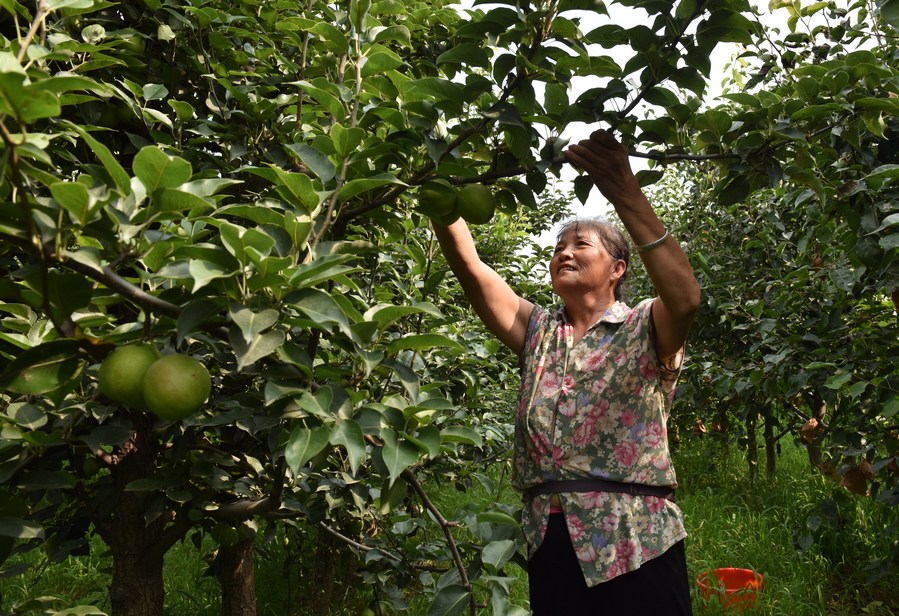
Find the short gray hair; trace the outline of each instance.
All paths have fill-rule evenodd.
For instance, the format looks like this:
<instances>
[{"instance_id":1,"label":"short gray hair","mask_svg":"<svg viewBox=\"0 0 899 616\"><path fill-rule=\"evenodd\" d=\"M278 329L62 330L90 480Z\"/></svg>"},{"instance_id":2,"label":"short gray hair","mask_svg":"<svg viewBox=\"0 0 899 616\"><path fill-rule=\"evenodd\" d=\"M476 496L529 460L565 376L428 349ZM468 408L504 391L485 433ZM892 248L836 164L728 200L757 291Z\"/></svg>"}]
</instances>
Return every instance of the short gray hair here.
<instances>
[{"instance_id":1,"label":"short gray hair","mask_svg":"<svg viewBox=\"0 0 899 616\"><path fill-rule=\"evenodd\" d=\"M557 243L568 233L572 231L577 235L584 233L592 233L596 235L605 249L613 259L624 261L626 268L624 274L617 280L614 292L616 301L622 301L624 296L623 284L626 280L629 269L630 245L626 236L620 229L603 217L589 217L587 218L574 218L564 221L559 228L557 235Z\"/></svg>"}]
</instances>

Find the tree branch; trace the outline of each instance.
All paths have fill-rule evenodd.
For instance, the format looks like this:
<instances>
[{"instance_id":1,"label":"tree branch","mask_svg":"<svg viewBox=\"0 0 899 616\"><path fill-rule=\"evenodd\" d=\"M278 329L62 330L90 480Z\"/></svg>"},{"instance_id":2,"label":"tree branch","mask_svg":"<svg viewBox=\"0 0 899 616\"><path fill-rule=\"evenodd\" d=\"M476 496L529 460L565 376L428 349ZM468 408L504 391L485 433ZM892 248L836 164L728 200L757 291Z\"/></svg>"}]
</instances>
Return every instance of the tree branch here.
<instances>
[{"instance_id":1,"label":"tree branch","mask_svg":"<svg viewBox=\"0 0 899 616\"><path fill-rule=\"evenodd\" d=\"M96 268L62 254L59 259L60 264L105 285L120 294L125 298L152 312L173 318L177 318L181 312L181 307L156 297L137 287L120 276L110 266L104 266L101 271Z\"/></svg>"},{"instance_id":2,"label":"tree branch","mask_svg":"<svg viewBox=\"0 0 899 616\"><path fill-rule=\"evenodd\" d=\"M410 485L419 497L425 507L439 524L447 540L453 560L460 575L463 587L469 592L471 613L474 616L477 610L476 603L462 558L450 528L458 524L450 521L445 518L430 499L426 493L412 470L408 468L401 473L402 478Z\"/></svg>"},{"instance_id":3,"label":"tree branch","mask_svg":"<svg viewBox=\"0 0 899 616\"><path fill-rule=\"evenodd\" d=\"M364 545L344 535L320 521L318 527L333 537L339 540L353 548L363 551L380 551L389 559L395 562L403 562L401 558L391 553L385 551L380 548Z\"/></svg>"}]
</instances>

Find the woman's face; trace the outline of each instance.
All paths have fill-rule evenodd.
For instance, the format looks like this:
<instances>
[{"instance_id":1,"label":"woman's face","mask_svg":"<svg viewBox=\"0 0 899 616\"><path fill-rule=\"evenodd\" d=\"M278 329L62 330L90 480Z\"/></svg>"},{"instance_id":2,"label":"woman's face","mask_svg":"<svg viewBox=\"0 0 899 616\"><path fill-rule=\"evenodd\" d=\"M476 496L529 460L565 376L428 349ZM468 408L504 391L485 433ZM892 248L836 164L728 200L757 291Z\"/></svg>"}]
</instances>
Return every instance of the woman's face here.
<instances>
[{"instance_id":1,"label":"woman's face","mask_svg":"<svg viewBox=\"0 0 899 616\"><path fill-rule=\"evenodd\" d=\"M618 263L623 264L623 261L613 259L603 245L598 235L592 231L580 231L575 227L566 232L556 245L549 266L553 290L564 299L566 290L577 290L581 292L606 288L614 290L614 282L621 274L617 273Z\"/></svg>"}]
</instances>

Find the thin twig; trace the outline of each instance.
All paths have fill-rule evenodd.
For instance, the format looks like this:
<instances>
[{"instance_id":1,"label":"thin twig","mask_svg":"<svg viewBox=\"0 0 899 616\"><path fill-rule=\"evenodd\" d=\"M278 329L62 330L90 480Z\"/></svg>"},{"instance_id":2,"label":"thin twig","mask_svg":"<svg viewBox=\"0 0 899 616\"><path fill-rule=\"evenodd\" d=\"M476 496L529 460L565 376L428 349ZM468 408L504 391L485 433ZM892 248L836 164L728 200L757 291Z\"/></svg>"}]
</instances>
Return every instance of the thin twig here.
<instances>
[{"instance_id":1,"label":"thin twig","mask_svg":"<svg viewBox=\"0 0 899 616\"><path fill-rule=\"evenodd\" d=\"M344 535L326 524L322 520L318 524L319 528L323 530L332 536L345 543L351 547L359 550L369 552L374 551L378 551L382 553L389 559L395 562L402 562L401 558L391 553L385 551L378 547L369 546L358 542Z\"/></svg>"},{"instance_id":2,"label":"thin twig","mask_svg":"<svg viewBox=\"0 0 899 616\"><path fill-rule=\"evenodd\" d=\"M156 297L144 291L121 277L109 266L98 269L75 259L67 258L64 253L59 260L61 264L107 286L109 288L119 293L125 298L137 304L146 310L173 318L177 318L181 312L181 307Z\"/></svg>"},{"instance_id":3,"label":"thin twig","mask_svg":"<svg viewBox=\"0 0 899 616\"><path fill-rule=\"evenodd\" d=\"M44 21L49 12L46 1L40 0L38 4L36 13L29 30L21 44L21 48L17 57L18 62L21 63L26 56L31 43L38 29Z\"/></svg>"},{"instance_id":4,"label":"thin twig","mask_svg":"<svg viewBox=\"0 0 899 616\"><path fill-rule=\"evenodd\" d=\"M447 540L453 560L460 575L462 586L469 592L471 611L472 615L476 614L477 607L462 557L451 531L451 527L457 526L457 522L451 522L445 518L430 499L426 493L412 470L408 468L401 473L402 478L410 485L419 497L425 507L439 524Z\"/></svg>"}]
</instances>

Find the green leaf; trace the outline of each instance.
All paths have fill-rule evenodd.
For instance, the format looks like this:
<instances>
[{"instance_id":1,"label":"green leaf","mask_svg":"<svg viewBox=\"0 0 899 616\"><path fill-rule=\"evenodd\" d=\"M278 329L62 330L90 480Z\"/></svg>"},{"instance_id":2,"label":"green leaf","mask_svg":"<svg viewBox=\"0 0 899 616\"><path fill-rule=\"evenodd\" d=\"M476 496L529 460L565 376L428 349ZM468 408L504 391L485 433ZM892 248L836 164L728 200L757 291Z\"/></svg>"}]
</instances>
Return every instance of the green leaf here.
<instances>
[{"instance_id":1,"label":"green leaf","mask_svg":"<svg viewBox=\"0 0 899 616\"><path fill-rule=\"evenodd\" d=\"M325 44L325 48L333 54L338 55L347 53L349 49L349 44L344 34L340 29L329 23L322 21L316 23L310 28L310 32L316 34Z\"/></svg>"},{"instance_id":2,"label":"green leaf","mask_svg":"<svg viewBox=\"0 0 899 616\"><path fill-rule=\"evenodd\" d=\"M516 519L504 511L493 510L478 513L476 519L478 523L486 523L504 525L510 526L514 528L520 528L520 525Z\"/></svg>"},{"instance_id":3,"label":"green leaf","mask_svg":"<svg viewBox=\"0 0 899 616\"><path fill-rule=\"evenodd\" d=\"M686 19L692 15L697 6L697 0L679 0L678 4L675 11L675 16L679 19Z\"/></svg>"},{"instance_id":4,"label":"green leaf","mask_svg":"<svg viewBox=\"0 0 899 616\"><path fill-rule=\"evenodd\" d=\"M437 56L436 62L438 66L444 64L456 64L465 65L483 68L489 68L490 64L488 53L479 43L469 42L463 42Z\"/></svg>"},{"instance_id":5,"label":"green leaf","mask_svg":"<svg viewBox=\"0 0 899 616\"><path fill-rule=\"evenodd\" d=\"M54 612L54 616L107 616L106 612L100 610L94 606L84 605L74 607L65 609L61 611ZM90 0L91 5L94 0Z\"/></svg>"},{"instance_id":6,"label":"green leaf","mask_svg":"<svg viewBox=\"0 0 899 616\"><path fill-rule=\"evenodd\" d=\"M179 189L167 188L164 188L153 191L152 196L153 203L160 212L183 212L196 209L203 210L207 210L211 208L212 204L204 199L193 194Z\"/></svg>"},{"instance_id":7,"label":"green leaf","mask_svg":"<svg viewBox=\"0 0 899 616\"><path fill-rule=\"evenodd\" d=\"M417 399L420 389L420 381L417 374L408 365L393 358L388 357L381 361L382 365L392 369L399 379L411 399Z\"/></svg>"},{"instance_id":8,"label":"green leaf","mask_svg":"<svg viewBox=\"0 0 899 616\"><path fill-rule=\"evenodd\" d=\"M715 188L718 204L723 207L736 203L741 202L748 197L751 187L747 178L743 174L731 177L727 176L721 180Z\"/></svg>"},{"instance_id":9,"label":"green leaf","mask_svg":"<svg viewBox=\"0 0 899 616\"><path fill-rule=\"evenodd\" d=\"M327 155L312 147L301 143L294 144L286 144L285 147L298 156L305 166L309 168L323 183L327 183L335 177L337 172L336 168Z\"/></svg>"},{"instance_id":10,"label":"green leaf","mask_svg":"<svg viewBox=\"0 0 899 616\"><path fill-rule=\"evenodd\" d=\"M177 330L179 341L187 338L190 334L199 330L202 324L207 323L214 317L219 314L220 306L212 301L204 300L199 300L185 306L179 314L177 321Z\"/></svg>"},{"instance_id":11,"label":"green leaf","mask_svg":"<svg viewBox=\"0 0 899 616\"><path fill-rule=\"evenodd\" d=\"M366 444L363 432L359 423L351 419L345 419L337 422L330 436L330 442L334 445L343 446L347 453L351 471L354 475L366 459Z\"/></svg>"},{"instance_id":12,"label":"green leaf","mask_svg":"<svg viewBox=\"0 0 899 616\"><path fill-rule=\"evenodd\" d=\"M94 153L103 165L113 181L122 194L127 195L131 195L130 177L115 157L106 146L95 139L83 128L76 124L66 121L62 121L61 124L78 133L85 141L88 145L90 150Z\"/></svg>"},{"instance_id":13,"label":"green leaf","mask_svg":"<svg viewBox=\"0 0 899 616\"><path fill-rule=\"evenodd\" d=\"M195 293L210 283L214 280L227 278L238 275L237 271L224 265L206 260L196 259L190 259L188 267L189 274L194 281L192 293Z\"/></svg>"},{"instance_id":14,"label":"green leaf","mask_svg":"<svg viewBox=\"0 0 899 616\"><path fill-rule=\"evenodd\" d=\"M0 389L19 394L33 395L48 394L66 385L80 374L85 362L81 359L78 340L64 339L44 343L18 354L14 360L8 364L0 375Z\"/></svg>"},{"instance_id":15,"label":"green leaf","mask_svg":"<svg viewBox=\"0 0 899 616\"><path fill-rule=\"evenodd\" d=\"M46 414L38 407L34 405L25 403L16 403L11 405L6 409L6 414L16 425L29 430L36 430L47 424L48 418ZM0 507L0 513L4 509Z\"/></svg>"},{"instance_id":16,"label":"green leaf","mask_svg":"<svg viewBox=\"0 0 899 616\"><path fill-rule=\"evenodd\" d=\"M302 173L294 173L286 172L272 165L271 169L274 173L272 179L280 196L293 205L303 207L307 213L312 214L322 202L310 177Z\"/></svg>"},{"instance_id":17,"label":"green leaf","mask_svg":"<svg viewBox=\"0 0 899 616\"><path fill-rule=\"evenodd\" d=\"M353 272L360 271L358 267L345 264L353 259L353 255L343 254L337 254L320 257L308 263L298 266L289 280L290 285L297 288L304 288L314 286L324 281L332 280L338 276Z\"/></svg>"},{"instance_id":18,"label":"green leaf","mask_svg":"<svg viewBox=\"0 0 899 616\"><path fill-rule=\"evenodd\" d=\"M414 314L429 314L435 317L439 318L443 315L433 304L426 302L421 302L414 305L400 305L402 306L380 304L371 308L364 313L363 318L368 321L372 321L376 322L379 330L383 331L398 320L406 316Z\"/></svg>"},{"instance_id":19,"label":"green leaf","mask_svg":"<svg viewBox=\"0 0 899 616\"><path fill-rule=\"evenodd\" d=\"M419 430L415 437L409 437L423 452L427 454L430 459L434 459L440 454L441 448L441 441L439 429L432 425L428 425Z\"/></svg>"},{"instance_id":20,"label":"green leaf","mask_svg":"<svg viewBox=\"0 0 899 616\"><path fill-rule=\"evenodd\" d=\"M159 100L163 100L168 96L169 92L165 86L161 84L151 84L144 84L142 88L143 92L143 96L146 101Z\"/></svg>"},{"instance_id":21,"label":"green leaf","mask_svg":"<svg viewBox=\"0 0 899 616\"><path fill-rule=\"evenodd\" d=\"M460 352L464 351L464 347L457 342L441 334L408 334L391 342L388 347L388 352L392 353L396 353L402 350L410 350L421 351L430 350L439 347L446 347Z\"/></svg>"},{"instance_id":22,"label":"green leaf","mask_svg":"<svg viewBox=\"0 0 899 616\"><path fill-rule=\"evenodd\" d=\"M41 84L27 84L23 74L16 72L0 72L0 110L15 117L24 124L30 124L40 119L60 116L61 107L58 95L41 87Z\"/></svg>"},{"instance_id":23,"label":"green leaf","mask_svg":"<svg viewBox=\"0 0 899 616\"><path fill-rule=\"evenodd\" d=\"M12 516L0 515L0 536L5 537L11 537L22 540L43 539L44 533L43 527L33 522Z\"/></svg>"},{"instance_id":24,"label":"green leaf","mask_svg":"<svg viewBox=\"0 0 899 616\"><path fill-rule=\"evenodd\" d=\"M869 234L875 234L895 225L899 224L899 213L895 213L887 216L876 229Z\"/></svg>"},{"instance_id":25,"label":"green leaf","mask_svg":"<svg viewBox=\"0 0 899 616\"><path fill-rule=\"evenodd\" d=\"M380 513L387 516L391 511L401 507L408 493L408 485L406 481L394 482L391 486L386 480L383 489L382 487L380 498ZM376 449L373 458L377 460L378 453L381 449Z\"/></svg>"},{"instance_id":26,"label":"green leaf","mask_svg":"<svg viewBox=\"0 0 899 616\"><path fill-rule=\"evenodd\" d=\"M365 136L365 131L357 127L345 128L340 123L335 123L331 128L331 136L335 151L341 157L347 157L360 145Z\"/></svg>"},{"instance_id":27,"label":"green leaf","mask_svg":"<svg viewBox=\"0 0 899 616\"><path fill-rule=\"evenodd\" d=\"M417 463L420 454L418 448L411 443L403 439L399 439L396 431L390 428L384 428L381 432L381 438L383 441L382 457L389 474L390 486L399 478L403 471Z\"/></svg>"},{"instance_id":28,"label":"green leaf","mask_svg":"<svg viewBox=\"0 0 899 616\"><path fill-rule=\"evenodd\" d=\"M465 588L457 584L446 586L439 591L429 609L428 616L460 616L468 609L470 602L470 594Z\"/></svg>"},{"instance_id":29,"label":"green leaf","mask_svg":"<svg viewBox=\"0 0 899 616\"><path fill-rule=\"evenodd\" d=\"M389 26L372 28L370 34L374 35L374 42L379 43L395 41L407 47L411 47L411 33L408 27L403 25L393 25Z\"/></svg>"},{"instance_id":30,"label":"green leaf","mask_svg":"<svg viewBox=\"0 0 899 616\"><path fill-rule=\"evenodd\" d=\"M313 321L320 324L327 324L332 323L337 324L340 330L352 338L356 337L351 329L347 316L331 296L327 293L317 289L308 288L290 293L285 299L285 303L293 306L304 313Z\"/></svg>"},{"instance_id":31,"label":"green leaf","mask_svg":"<svg viewBox=\"0 0 899 616\"><path fill-rule=\"evenodd\" d=\"M347 111L341 100L333 94L307 81L300 81L293 84L298 86L313 98L317 102L337 121L342 122L347 119Z\"/></svg>"},{"instance_id":32,"label":"green leaf","mask_svg":"<svg viewBox=\"0 0 899 616\"><path fill-rule=\"evenodd\" d=\"M237 332L235 328L230 328L229 333L229 339L237 359L237 369L241 370L257 361L274 353L283 345L286 339L286 333L280 330L254 335L249 339Z\"/></svg>"},{"instance_id":33,"label":"green leaf","mask_svg":"<svg viewBox=\"0 0 899 616\"><path fill-rule=\"evenodd\" d=\"M497 570L501 569L516 553L516 542L510 539L503 539L505 540L492 541L483 548L482 553L482 561Z\"/></svg>"},{"instance_id":34,"label":"green leaf","mask_svg":"<svg viewBox=\"0 0 899 616\"><path fill-rule=\"evenodd\" d=\"M96 4L96 0L47 0L47 11L58 11L64 8L77 9L87 9L92 7Z\"/></svg>"},{"instance_id":35,"label":"green leaf","mask_svg":"<svg viewBox=\"0 0 899 616\"><path fill-rule=\"evenodd\" d=\"M885 0L880 7L881 16L883 20L895 29L899 29L899 0Z\"/></svg>"},{"instance_id":36,"label":"green leaf","mask_svg":"<svg viewBox=\"0 0 899 616\"><path fill-rule=\"evenodd\" d=\"M584 174L585 175L579 175L573 180L575 194L581 204L585 204L588 198L590 192L594 186L593 182L588 175Z\"/></svg>"},{"instance_id":37,"label":"green leaf","mask_svg":"<svg viewBox=\"0 0 899 616\"><path fill-rule=\"evenodd\" d=\"M807 186L812 190L820 201L825 201L826 197L823 184L820 179L810 170L793 165L789 165L783 170L786 176Z\"/></svg>"},{"instance_id":38,"label":"green leaf","mask_svg":"<svg viewBox=\"0 0 899 616\"><path fill-rule=\"evenodd\" d=\"M363 65L361 73L363 78L397 69L405 64L401 58L394 53L386 49L382 49L367 56Z\"/></svg>"},{"instance_id":39,"label":"green leaf","mask_svg":"<svg viewBox=\"0 0 899 616\"><path fill-rule=\"evenodd\" d=\"M172 188L177 187L189 180L192 174L192 169L190 163L182 158L165 154L162 150L155 146L146 146L140 150L134 159L133 166L135 174L150 194L160 188Z\"/></svg>"},{"instance_id":40,"label":"green leaf","mask_svg":"<svg viewBox=\"0 0 899 616\"><path fill-rule=\"evenodd\" d=\"M865 176L865 179L870 182L873 180L891 180L899 178L899 164L887 164L879 166Z\"/></svg>"},{"instance_id":41,"label":"green leaf","mask_svg":"<svg viewBox=\"0 0 899 616\"><path fill-rule=\"evenodd\" d=\"M482 438L478 432L471 428L464 426L451 426L441 429L441 442L456 442L481 447L483 444Z\"/></svg>"},{"instance_id":42,"label":"green leaf","mask_svg":"<svg viewBox=\"0 0 899 616\"><path fill-rule=\"evenodd\" d=\"M53 197L69 214L73 222L80 226L84 226L88 221L90 210L91 199L87 187L78 182L56 182L50 186L50 190Z\"/></svg>"},{"instance_id":43,"label":"green leaf","mask_svg":"<svg viewBox=\"0 0 899 616\"><path fill-rule=\"evenodd\" d=\"M279 314L277 310L271 309L265 309L258 312L254 312L245 306L238 304L232 304L229 310L229 314L233 322L239 327L244 339L248 342L261 333L275 325L279 319Z\"/></svg>"},{"instance_id":44,"label":"green leaf","mask_svg":"<svg viewBox=\"0 0 899 616\"><path fill-rule=\"evenodd\" d=\"M352 25L357 33L362 34L366 32L365 22L371 7L371 0L350 0L350 10L349 12Z\"/></svg>"},{"instance_id":45,"label":"green leaf","mask_svg":"<svg viewBox=\"0 0 899 616\"><path fill-rule=\"evenodd\" d=\"M82 275L62 273L58 271L49 271L48 275L49 283L49 303L64 316L68 316L83 308L89 306L93 296L93 282Z\"/></svg>"},{"instance_id":46,"label":"green leaf","mask_svg":"<svg viewBox=\"0 0 899 616\"><path fill-rule=\"evenodd\" d=\"M302 467L311 459L328 446L330 430L324 426L318 426L312 429L297 425L291 432L286 445L284 454L286 463L296 477L300 477Z\"/></svg>"},{"instance_id":47,"label":"green leaf","mask_svg":"<svg viewBox=\"0 0 899 616\"><path fill-rule=\"evenodd\" d=\"M699 24L697 28L697 38L721 42L743 43L749 45L753 42L752 34L758 30L758 22L751 21L747 17L729 10L714 10L710 16Z\"/></svg>"},{"instance_id":48,"label":"green leaf","mask_svg":"<svg viewBox=\"0 0 899 616\"><path fill-rule=\"evenodd\" d=\"M841 370L839 370L824 382L824 386L830 389L837 390L841 389L845 385L852 379L852 374Z\"/></svg>"},{"instance_id":49,"label":"green leaf","mask_svg":"<svg viewBox=\"0 0 899 616\"><path fill-rule=\"evenodd\" d=\"M409 186L390 173L379 173L366 178L355 179L348 182L341 188L339 195L339 201L344 202L360 194L388 185L392 185Z\"/></svg>"}]
</instances>

